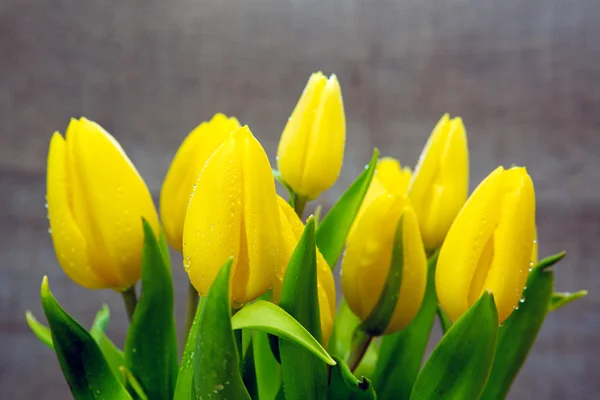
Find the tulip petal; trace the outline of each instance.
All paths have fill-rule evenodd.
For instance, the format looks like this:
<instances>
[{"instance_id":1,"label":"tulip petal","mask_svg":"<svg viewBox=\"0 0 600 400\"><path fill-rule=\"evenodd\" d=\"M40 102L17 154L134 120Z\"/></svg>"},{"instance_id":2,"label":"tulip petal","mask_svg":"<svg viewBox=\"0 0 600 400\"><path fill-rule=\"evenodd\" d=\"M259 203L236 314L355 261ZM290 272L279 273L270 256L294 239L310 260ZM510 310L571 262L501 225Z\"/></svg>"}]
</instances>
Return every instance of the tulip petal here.
<instances>
[{"instance_id":1,"label":"tulip petal","mask_svg":"<svg viewBox=\"0 0 600 400\"><path fill-rule=\"evenodd\" d=\"M141 218L145 218L151 225L158 236L159 229L158 217L149 191L142 178L117 141L101 127L94 122L81 118L74 136L67 132L67 141L73 161L73 174L77 183L75 187L80 191L78 195L86 205L79 210L86 209L86 215L77 215L78 224L85 220L85 234L89 234L97 241L90 256L96 265L96 271L104 271L119 280L114 283L116 287L127 288L134 284L139 278L140 274L143 234ZM101 260L104 264L100 264L97 260Z\"/></svg>"},{"instance_id":2,"label":"tulip petal","mask_svg":"<svg viewBox=\"0 0 600 400\"><path fill-rule=\"evenodd\" d=\"M478 186L460 211L451 227L440 251L435 280L438 300L451 319L455 321L469 308L468 295L480 257L495 229L501 214L501 196L499 196L503 181L502 176L504 171L503 167L498 167Z\"/></svg>"},{"instance_id":3,"label":"tulip petal","mask_svg":"<svg viewBox=\"0 0 600 400\"><path fill-rule=\"evenodd\" d=\"M242 170L242 149L231 136L213 153L199 177L195 191L192 193L185 220L183 235L183 245L184 267L189 276L191 282L201 296L206 295L220 268L230 256L234 257L232 269L235 269L239 261L239 255L241 244L242 206L243 197Z\"/></svg>"},{"instance_id":4,"label":"tulip petal","mask_svg":"<svg viewBox=\"0 0 600 400\"><path fill-rule=\"evenodd\" d=\"M218 113L208 122L204 122L197 126L185 139L178 150L172 162L161 189L160 206L161 218L167 239L172 247L180 251L182 250L182 240L184 219L191 193L201 171L210 155L229 137L230 133L240 127L239 122L234 118L228 118L223 114Z\"/></svg>"},{"instance_id":5,"label":"tulip petal","mask_svg":"<svg viewBox=\"0 0 600 400\"><path fill-rule=\"evenodd\" d=\"M502 200L502 213L494 233L494 256L483 288L493 291L498 310L499 322L502 323L518 305L532 264L531 259L533 240L535 233L535 199L533 183L525 168L512 168L503 173L503 181L505 193Z\"/></svg>"},{"instance_id":6,"label":"tulip petal","mask_svg":"<svg viewBox=\"0 0 600 400\"><path fill-rule=\"evenodd\" d=\"M333 185L338 177L342 167L344 151L346 126L343 103L340 86L336 76L332 75L328 80L322 94L308 141L302 181L302 193L313 198Z\"/></svg>"},{"instance_id":7,"label":"tulip petal","mask_svg":"<svg viewBox=\"0 0 600 400\"><path fill-rule=\"evenodd\" d=\"M286 182L297 191L302 188L303 182L304 168L307 156L310 132L313 126L314 120L314 110L316 110L321 100L321 95L327 84L327 78L320 72L311 75L307 84L283 131L278 148L278 168L281 172Z\"/></svg>"},{"instance_id":8,"label":"tulip petal","mask_svg":"<svg viewBox=\"0 0 600 400\"><path fill-rule=\"evenodd\" d=\"M71 200L68 193L69 185L66 142L57 131L52 137L48 156L47 179L47 190L48 214L51 230L51 234L56 255L59 263L69 278L86 288L97 289L110 287L110 283L105 281L95 273L90 261L86 239L79 228L75 220L70 206Z\"/></svg>"},{"instance_id":9,"label":"tulip petal","mask_svg":"<svg viewBox=\"0 0 600 400\"><path fill-rule=\"evenodd\" d=\"M250 300L259 296L269 288L278 265L280 234L279 216L277 212L277 198L274 179L268 157L260 144L254 137L246 125L233 134L235 140L243 146L243 172L243 190L244 224L248 255L248 272L245 297ZM236 284L232 291L235 299L242 295L236 292ZM234 271L234 280L237 276L238 271Z\"/></svg>"}]
</instances>

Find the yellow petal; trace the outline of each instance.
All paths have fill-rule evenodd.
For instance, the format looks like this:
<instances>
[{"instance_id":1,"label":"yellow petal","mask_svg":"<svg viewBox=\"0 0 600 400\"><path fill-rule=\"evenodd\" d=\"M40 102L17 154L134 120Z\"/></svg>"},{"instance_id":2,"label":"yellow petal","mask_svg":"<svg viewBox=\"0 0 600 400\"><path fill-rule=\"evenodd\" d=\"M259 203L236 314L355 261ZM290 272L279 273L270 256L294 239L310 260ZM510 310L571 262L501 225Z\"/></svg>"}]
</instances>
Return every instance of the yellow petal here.
<instances>
[{"instance_id":1,"label":"yellow petal","mask_svg":"<svg viewBox=\"0 0 600 400\"><path fill-rule=\"evenodd\" d=\"M319 194L333 185L337 179L342 167L345 143L345 114L340 86L336 76L332 75L328 80L322 94L308 141L301 189L299 193L315 199Z\"/></svg>"},{"instance_id":2,"label":"yellow petal","mask_svg":"<svg viewBox=\"0 0 600 400\"><path fill-rule=\"evenodd\" d=\"M325 291L323 287L320 284L318 287L318 296L320 317L321 333L321 342L326 349L333 330L333 323L335 311L331 312L332 308L335 309L335 303L331 304Z\"/></svg>"},{"instance_id":3,"label":"yellow petal","mask_svg":"<svg viewBox=\"0 0 600 400\"><path fill-rule=\"evenodd\" d=\"M279 144L277 157L278 163L278 167L285 181L297 192L301 193L303 185L304 168L308 150L309 140L314 122L314 112L318 107L321 101L321 95L327 84L327 79L320 71L311 75L307 84L283 131Z\"/></svg>"},{"instance_id":4,"label":"yellow petal","mask_svg":"<svg viewBox=\"0 0 600 400\"><path fill-rule=\"evenodd\" d=\"M209 122L204 122L197 126L186 138L178 150L172 162L161 189L160 206L161 218L166 238L171 246L177 250L182 251L183 224L190 196L199 174L210 156L229 136L231 132L239 128L239 122L234 118L228 118L222 114L215 114Z\"/></svg>"},{"instance_id":5,"label":"yellow petal","mask_svg":"<svg viewBox=\"0 0 600 400\"><path fill-rule=\"evenodd\" d=\"M113 287L123 289L132 286L140 277L143 234L141 219L145 218L151 225L158 236L159 229L158 219L150 193L141 177L117 141L101 127L94 122L81 118L73 135L67 132L67 141L74 169L73 174L78 192L72 195L77 205L81 199L79 211L86 210L85 214L75 215L79 226L85 226L83 232L89 241L95 241L91 255L97 274L113 278Z\"/></svg>"},{"instance_id":6,"label":"yellow petal","mask_svg":"<svg viewBox=\"0 0 600 400\"><path fill-rule=\"evenodd\" d=\"M425 293L427 280L427 260L419 230L419 224L416 215L411 207L405 207L403 214L403 267L402 278L398 302L391 319L385 332L387 334L396 332L407 326L413 319L419 311Z\"/></svg>"},{"instance_id":7,"label":"yellow petal","mask_svg":"<svg viewBox=\"0 0 600 400\"><path fill-rule=\"evenodd\" d=\"M503 184L502 211L494 235L494 256L482 289L492 291L498 310L499 323L502 323L512 312L518 306L531 265L531 258L535 226L535 198L533 184L525 168L512 168L503 173Z\"/></svg>"},{"instance_id":8,"label":"yellow petal","mask_svg":"<svg viewBox=\"0 0 600 400\"><path fill-rule=\"evenodd\" d=\"M476 275L478 263L492 235L500 217L502 201L501 195L503 168L499 167L484 179L469 198L457 216L448 233L440 251L436 269L435 284L439 302L452 320L458 319L469 307L468 296L473 279Z\"/></svg>"},{"instance_id":9,"label":"yellow petal","mask_svg":"<svg viewBox=\"0 0 600 400\"><path fill-rule=\"evenodd\" d=\"M378 163L374 178L382 184L388 192L396 194L405 194L408 188L412 174L410 168L402 168L398 160L390 157L383 157Z\"/></svg>"},{"instance_id":10,"label":"yellow petal","mask_svg":"<svg viewBox=\"0 0 600 400\"><path fill-rule=\"evenodd\" d=\"M419 218L421 231L426 248L431 249L438 248L442 243L456 215L466 200L468 191L468 152L466 135L462 119L456 118L450 120L446 113L435 127L422 153L409 186L409 195Z\"/></svg>"},{"instance_id":11,"label":"yellow petal","mask_svg":"<svg viewBox=\"0 0 600 400\"><path fill-rule=\"evenodd\" d=\"M279 256L279 216L271 211L277 208L275 188L268 159L261 146L246 126L236 131L212 154L199 177L196 189L191 198L184 224L184 265L192 283L201 295L206 294L220 267L230 256L234 257L231 288L233 303L239 305L258 297L268 289L273 279Z\"/></svg>"},{"instance_id":12,"label":"yellow petal","mask_svg":"<svg viewBox=\"0 0 600 400\"><path fill-rule=\"evenodd\" d=\"M85 238L74 220L70 206L69 181L67 163L66 144L62 136L57 132L52 136L48 158L47 179L47 192L48 214L54 248L59 262L68 277L77 283L89 289L97 289L111 287L110 283L106 282L95 273L89 258Z\"/></svg>"}]
</instances>

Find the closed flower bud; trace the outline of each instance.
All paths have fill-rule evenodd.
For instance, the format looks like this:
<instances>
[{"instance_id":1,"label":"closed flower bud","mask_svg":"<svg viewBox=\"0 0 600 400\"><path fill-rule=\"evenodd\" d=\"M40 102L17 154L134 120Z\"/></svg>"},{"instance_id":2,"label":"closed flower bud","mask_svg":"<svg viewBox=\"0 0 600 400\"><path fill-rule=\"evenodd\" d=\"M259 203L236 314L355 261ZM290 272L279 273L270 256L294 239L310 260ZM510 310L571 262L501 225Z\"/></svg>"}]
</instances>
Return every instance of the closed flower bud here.
<instances>
[{"instance_id":1,"label":"closed flower bud","mask_svg":"<svg viewBox=\"0 0 600 400\"><path fill-rule=\"evenodd\" d=\"M231 287L232 302L239 306L258 297L270 288L278 264L280 227L275 186L269 161L262 147L245 125L231 134L207 161L199 176L195 190L192 194L185 219L183 234L183 245L184 267L193 285L200 295L206 295L221 266L229 257L233 256Z\"/></svg>"},{"instance_id":2,"label":"closed flower bud","mask_svg":"<svg viewBox=\"0 0 600 400\"><path fill-rule=\"evenodd\" d=\"M458 117L450 119L446 113L435 127L421 155L412 177L408 192L419 221L425 249L432 250L440 247L454 219L467 198L468 191L469 169L468 151L466 134L462 119Z\"/></svg>"},{"instance_id":3,"label":"closed flower bud","mask_svg":"<svg viewBox=\"0 0 600 400\"><path fill-rule=\"evenodd\" d=\"M291 206L282 198L278 197L279 212L281 224L281 243L279 267L276 273L275 279L273 283L273 302L278 303L285 273L291 256L304 230L304 225ZM333 275L330 267L325 260L317 248L317 268L318 296L322 337L322 343L327 344L331 335L333 328L333 319L335 314L336 300L335 285Z\"/></svg>"},{"instance_id":4,"label":"closed flower bud","mask_svg":"<svg viewBox=\"0 0 600 400\"><path fill-rule=\"evenodd\" d=\"M299 195L312 199L316 198L319 194L332 186L338 177L342 166L345 142L345 118L341 90L337 78L334 74L328 79L320 72L312 74L304 90L283 131L278 148L278 167L285 182Z\"/></svg>"},{"instance_id":5,"label":"closed flower bud","mask_svg":"<svg viewBox=\"0 0 600 400\"><path fill-rule=\"evenodd\" d=\"M52 137L48 157L47 180L47 201L50 230L57 258L65 273L75 282L89 289L111 288L117 290L124 290L134 285L140 277L143 240L142 217L148 220L157 235L159 231L158 219L150 192L138 172L116 140L100 126L94 122L83 118L71 120L64 139L57 131Z\"/></svg>"},{"instance_id":6,"label":"closed flower bud","mask_svg":"<svg viewBox=\"0 0 600 400\"><path fill-rule=\"evenodd\" d=\"M402 280L396 307L385 331L386 335L395 332L408 325L417 313L421 305L425 291L427 276L427 261L419 230L418 220L409 200L398 183L402 181L402 172L399 167L387 168L393 165L389 159L380 162L367 194L348 237L346 249L342 263L342 290L351 310L363 321L367 318L377 303L386 280L392 259L393 245L397 226L402 214L403 265Z\"/></svg>"},{"instance_id":7,"label":"closed flower bud","mask_svg":"<svg viewBox=\"0 0 600 400\"><path fill-rule=\"evenodd\" d=\"M438 300L451 319L456 321L486 291L492 291L498 311L499 323L505 321L519 303L532 262L532 258L537 256L533 250L535 234L535 197L533 183L525 168L512 168L508 170L499 167L480 183L462 208L451 227L440 251L435 279Z\"/></svg>"},{"instance_id":8,"label":"closed flower bud","mask_svg":"<svg viewBox=\"0 0 600 400\"><path fill-rule=\"evenodd\" d=\"M170 245L178 251L182 251L182 240L185 215L190 197L199 175L207 160L218 147L229 137L230 133L238 129L240 125L237 119L233 117L229 118L222 114L215 114L210 121L201 123L188 135L179 148L172 162L163 184L160 196L160 208L161 220L166 238Z\"/></svg>"}]
</instances>

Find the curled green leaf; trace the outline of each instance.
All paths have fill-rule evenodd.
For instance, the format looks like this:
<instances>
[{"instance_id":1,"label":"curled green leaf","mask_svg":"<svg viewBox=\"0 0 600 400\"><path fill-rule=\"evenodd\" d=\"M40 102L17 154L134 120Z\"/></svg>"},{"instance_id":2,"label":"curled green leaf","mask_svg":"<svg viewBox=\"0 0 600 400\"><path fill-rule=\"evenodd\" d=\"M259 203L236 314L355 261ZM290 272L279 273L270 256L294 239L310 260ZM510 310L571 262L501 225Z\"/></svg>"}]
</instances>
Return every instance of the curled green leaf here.
<instances>
[{"instance_id":1,"label":"curled green leaf","mask_svg":"<svg viewBox=\"0 0 600 400\"><path fill-rule=\"evenodd\" d=\"M587 290L582 290L575 292L554 292L551 297L548 307L548 311L554 311L580 298L587 296L588 293Z\"/></svg>"}]
</instances>

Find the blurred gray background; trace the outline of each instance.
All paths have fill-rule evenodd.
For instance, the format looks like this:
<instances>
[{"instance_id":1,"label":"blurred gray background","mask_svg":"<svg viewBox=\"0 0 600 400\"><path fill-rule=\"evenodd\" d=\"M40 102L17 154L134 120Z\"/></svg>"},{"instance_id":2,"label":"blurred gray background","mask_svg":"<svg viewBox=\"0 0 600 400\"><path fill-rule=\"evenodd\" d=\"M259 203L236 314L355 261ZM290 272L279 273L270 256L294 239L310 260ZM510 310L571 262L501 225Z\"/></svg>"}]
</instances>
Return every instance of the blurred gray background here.
<instances>
[{"instance_id":1,"label":"blurred gray background","mask_svg":"<svg viewBox=\"0 0 600 400\"><path fill-rule=\"evenodd\" d=\"M590 289L588 298L551 314L511 392L511 399L593 399L600 390L600 287L600 245L600 2L596 0L482 0L294 1L266 0L228 1L159 0L131 1L2 0L0 10L0 397L7 399L64 399L70 397L55 356L30 333L23 317L28 308L43 321L39 298L41 276L48 274L53 291L68 311L87 325L103 302L114 311L109 334L122 345L127 324L120 297L111 291L87 291L71 282L58 267L47 230L44 204L47 146L53 130L64 130L71 116L85 116L99 122L121 142L156 197L170 162L180 142L195 125L219 111L235 115L252 129L274 162L279 135L311 71L336 72L342 85L347 115L347 150L339 183L322 197L328 207L364 167L374 146L412 166L435 123L445 111L464 117L470 144L472 187L498 165L526 164L536 184L541 256L566 249L569 257L556 269L558 290ZM180 257L174 257L178 315L183 320L186 283Z\"/></svg>"}]
</instances>

